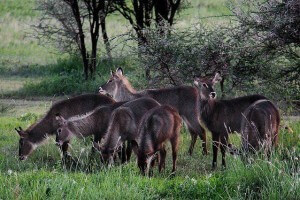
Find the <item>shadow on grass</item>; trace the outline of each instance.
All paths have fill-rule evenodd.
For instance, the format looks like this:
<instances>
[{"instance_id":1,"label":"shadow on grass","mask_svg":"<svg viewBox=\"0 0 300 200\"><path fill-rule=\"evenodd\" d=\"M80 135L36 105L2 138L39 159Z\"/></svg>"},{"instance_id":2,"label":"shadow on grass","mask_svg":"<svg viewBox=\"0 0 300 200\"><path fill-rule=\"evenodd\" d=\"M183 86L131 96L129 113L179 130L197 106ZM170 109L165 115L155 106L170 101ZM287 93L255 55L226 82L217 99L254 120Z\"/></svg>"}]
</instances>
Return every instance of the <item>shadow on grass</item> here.
<instances>
[{"instance_id":1,"label":"shadow on grass","mask_svg":"<svg viewBox=\"0 0 300 200\"><path fill-rule=\"evenodd\" d=\"M81 60L77 58L73 57L69 57L71 58L64 59L60 59L55 63L54 64L42 65L35 64L29 65L21 65L17 67L1 67L1 72L2 70L1 76L6 77L12 76L25 77L25 78L30 77L41 77L55 75L63 73L67 74L75 71L79 71L82 69ZM4 62L3 66L6 66Z\"/></svg>"},{"instance_id":2,"label":"shadow on grass","mask_svg":"<svg viewBox=\"0 0 300 200\"><path fill-rule=\"evenodd\" d=\"M75 95L86 93L97 93L99 86L105 82L110 75L110 71L120 66L129 70L132 71L134 65L131 59L121 58L116 59L112 62L105 60L100 60L95 75L94 79L85 80L83 77L81 60L77 58L71 58L67 59L61 59L55 64L42 66L38 65L23 66L14 69L10 68L3 68L3 72L1 76L9 80L9 77L14 77L14 79L23 78L28 78L28 80L25 79L23 86L19 89L11 91L4 91L1 98L24 98L48 96Z\"/></svg>"}]
</instances>

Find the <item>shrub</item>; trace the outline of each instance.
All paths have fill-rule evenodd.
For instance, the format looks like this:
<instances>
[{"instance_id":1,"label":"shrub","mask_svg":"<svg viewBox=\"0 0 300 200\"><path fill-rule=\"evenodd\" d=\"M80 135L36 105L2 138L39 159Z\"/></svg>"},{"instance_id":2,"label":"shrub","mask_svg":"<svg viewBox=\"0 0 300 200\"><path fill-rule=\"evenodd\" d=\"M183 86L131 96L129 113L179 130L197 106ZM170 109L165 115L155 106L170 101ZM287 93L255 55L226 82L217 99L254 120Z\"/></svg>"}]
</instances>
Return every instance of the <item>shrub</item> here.
<instances>
[{"instance_id":1,"label":"shrub","mask_svg":"<svg viewBox=\"0 0 300 200\"><path fill-rule=\"evenodd\" d=\"M299 38L299 11L300 4L297 0L279 1L272 0L266 1L252 1L239 0L233 2L231 6L236 22L232 24L209 28L200 23L192 26L183 31L172 29L165 31L170 34L162 34L154 29L146 30L148 43L142 47L139 47L136 51L142 64L146 69L151 71L151 79L149 79L149 83L156 86L169 85L178 85L191 83L195 75L210 75L220 70L225 79L226 89L225 93L230 93L234 87L240 93L263 93L275 99L296 100L300 98L300 85Z\"/></svg>"}]
</instances>

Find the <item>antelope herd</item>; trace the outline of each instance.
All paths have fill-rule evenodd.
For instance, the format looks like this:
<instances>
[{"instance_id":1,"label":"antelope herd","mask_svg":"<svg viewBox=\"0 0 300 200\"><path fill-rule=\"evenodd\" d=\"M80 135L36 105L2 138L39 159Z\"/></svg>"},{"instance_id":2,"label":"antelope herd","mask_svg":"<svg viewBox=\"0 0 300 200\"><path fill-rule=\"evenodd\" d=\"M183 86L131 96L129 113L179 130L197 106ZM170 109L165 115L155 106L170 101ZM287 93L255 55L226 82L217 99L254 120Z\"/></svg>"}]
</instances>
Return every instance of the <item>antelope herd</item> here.
<instances>
[{"instance_id":1,"label":"antelope herd","mask_svg":"<svg viewBox=\"0 0 300 200\"><path fill-rule=\"evenodd\" d=\"M236 152L240 154L247 155L254 152L264 151L269 156L272 147L276 145L278 138L280 119L279 112L275 105L265 97L260 95L253 95L240 97L228 100L218 100L214 87L216 83L222 80L219 72L210 77L195 77L194 86L180 86L171 88L155 89L149 89L141 91L136 91L123 73L122 69L118 68L116 72L112 72L109 80L99 88L99 94L87 94L60 101L54 104L42 119L25 130L20 127L16 130L20 136L19 145L19 160L25 160L33 152L35 148L51 135L56 135L56 144L60 147L64 159L70 157L67 150L70 140L74 137L82 138L93 135L95 139L92 146L92 153L99 152L101 160L104 164L112 163L118 154L122 163L129 162L133 150L137 158L137 164L143 175L149 173L157 160L158 162L159 172L165 168L166 149L165 144L169 140L171 144L173 164L172 172L176 172L176 163L179 144L179 134L183 121L190 132L191 141L188 153L193 154L194 146L198 136L202 139L202 153L207 156L206 130L200 125L203 124L212 133L212 142L213 158L212 167L216 169L218 149L220 148L222 156L222 166L226 167L225 156L226 151L234 149L229 141L229 133L237 132L241 134L242 142L241 149Z\"/></svg>"}]
</instances>

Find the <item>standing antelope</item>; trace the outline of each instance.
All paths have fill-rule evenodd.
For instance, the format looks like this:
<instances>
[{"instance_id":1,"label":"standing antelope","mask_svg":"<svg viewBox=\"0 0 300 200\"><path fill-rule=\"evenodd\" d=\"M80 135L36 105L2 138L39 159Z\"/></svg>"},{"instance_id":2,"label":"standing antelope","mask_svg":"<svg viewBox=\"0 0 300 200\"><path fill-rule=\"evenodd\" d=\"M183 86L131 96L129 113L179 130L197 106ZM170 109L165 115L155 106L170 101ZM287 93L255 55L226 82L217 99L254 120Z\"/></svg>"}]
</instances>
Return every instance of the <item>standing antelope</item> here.
<instances>
[{"instance_id":1,"label":"standing antelope","mask_svg":"<svg viewBox=\"0 0 300 200\"><path fill-rule=\"evenodd\" d=\"M145 174L147 164L153 167L155 160L155 153L159 151L159 173L165 166L165 160L166 156L165 143L168 139L170 141L172 148L173 167L172 170L173 174L176 170L176 164L178 147L179 139L179 135L182 121L180 116L175 109L169 106L166 105L162 106L156 107L148 111L143 117L140 124L138 131L139 138L138 141L138 165L142 173Z\"/></svg>"},{"instance_id":2,"label":"standing antelope","mask_svg":"<svg viewBox=\"0 0 300 200\"><path fill-rule=\"evenodd\" d=\"M227 146L228 138L228 134L235 132L240 132L242 118L243 118L242 114L251 104L258 100L262 99L266 99L266 97L259 95L253 95L236 98L228 100L216 100L216 93L214 89L214 85L222 79L219 73L216 73L214 77L196 77L194 83L198 87L200 91L200 112L201 118L207 128L211 131L212 135L213 145L213 159L212 166L214 169L217 165L217 155L220 142L221 144L220 148L222 155L222 164L225 168L226 165L225 160L225 153Z\"/></svg>"},{"instance_id":3,"label":"standing antelope","mask_svg":"<svg viewBox=\"0 0 300 200\"><path fill-rule=\"evenodd\" d=\"M64 142L69 141L75 136L79 138L83 138L92 135L94 136L94 142L100 142L107 130L112 111L126 102L116 102L116 103L109 105L102 106L98 107L92 111L84 115L74 116L68 119L66 119L59 114L61 113L56 114L56 119L59 125L57 132L56 140L57 144L62 145ZM125 158L122 156L122 162L125 162ZM94 147L91 151L93 152Z\"/></svg>"},{"instance_id":4,"label":"standing antelope","mask_svg":"<svg viewBox=\"0 0 300 200\"><path fill-rule=\"evenodd\" d=\"M35 150L35 148L51 135L55 134L58 127L58 123L55 119L57 113L60 113L65 118L80 114L83 114L92 110L98 106L103 105L112 104L116 102L114 100L106 96L98 94L84 94L86 95L81 95L54 103L50 109L43 118L36 123L30 126L27 130L22 130L21 126L19 129L15 129L18 133L20 137L19 144L19 160L26 160L29 155ZM67 152L68 146L68 140L62 144L61 149L63 153L64 157L68 156Z\"/></svg>"},{"instance_id":5,"label":"standing antelope","mask_svg":"<svg viewBox=\"0 0 300 200\"><path fill-rule=\"evenodd\" d=\"M280 117L279 112L275 105L271 101L267 100L258 100L248 107L244 113L242 120L241 128L242 140L242 149L245 153L258 151L262 148L266 153L269 156L271 149L271 147L277 144L279 129L280 121Z\"/></svg>"},{"instance_id":6,"label":"standing antelope","mask_svg":"<svg viewBox=\"0 0 300 200\"><path fill-rule=\"evenodd\" d=\"M134 100L124 104L118 108L113 111L109 124L107 133L105 136L101 145L94 144L97 149L101 151L103 159L106 163L109 159L111 160L115 151L126 141L133 143L136 145L136 141L138 137L137 132L137 128L140 122L143 115L149 110L160 105L158 102L150 98L141 98Z\"/></svg>"},{"instance_id":7,"label":"standing antelope","mask_svg":"<svg viewBox=\"0 0 300 200\"><path fill-rule=\"evenodd\" d=\"M113 97L117 101L129 101L137 98L144 97L150 97L154 99L163 105L169 105L176 109L180 115L187 125L192 138L191 143L189 149L189 153L192 154L197 137L198 134L203 141L202 146L204 155L208 154L207 153L206 140L206 135L205 131L201 126L199 122L199 97L198 92L196 88L191 86L180 86L171 88L159 89L150 89L137 92L131 85L127 78L123 74L122 68L118 68L115 72L111 72L111 76L109 80L103 85L99 89L99 93L107 93Z\"/></svg>"}]
</instances>

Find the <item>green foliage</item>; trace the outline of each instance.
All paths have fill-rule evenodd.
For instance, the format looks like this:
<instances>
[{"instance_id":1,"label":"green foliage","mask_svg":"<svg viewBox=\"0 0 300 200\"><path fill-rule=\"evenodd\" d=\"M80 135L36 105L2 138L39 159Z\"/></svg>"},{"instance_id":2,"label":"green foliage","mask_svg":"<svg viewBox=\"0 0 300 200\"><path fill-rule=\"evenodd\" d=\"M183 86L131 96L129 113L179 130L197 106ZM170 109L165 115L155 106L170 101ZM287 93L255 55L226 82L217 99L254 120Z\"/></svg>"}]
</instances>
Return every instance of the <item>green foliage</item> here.
<instances>
[{"instance_id":1,"label":"green foliage","mask_svg":"<svg viewBox=\"0 0 300 200\"><path fill-rule=\"evenodd\" d=\"M212 76L215 72L220 71L225 81L225 92L228 96L232 96L233 90L240 95L251 93L263 93L267 96L276 99L295 100L299 99L300 89L299 79L297 79L299 67L299 58L292 58L283 52L290 48L287 46L284 50L270 49L265 41L258 39L253 32L246 34L239 26L233 25L220 26L212 28L208 28L205 24L199 23L186 30L167 30L171 33L163 35L155 30L147 30L148 43L142 47L137 48L134 52L143 56L138 57L143 66L151 71L151 78L148 83L157 86L164 87L167 85L178 85L192 83L194 76ZM293 51L297 52L300 48L296 46Z\"/></svg>"},{"instance_id":2,"label":"green foliage","mask_svg":"<svg viewBox=\"0 0 300 200\"><path fill-rule=\"evenodd\" d=\"M141 55L139 60L146 69L151 71L151 78L148 83L157 86L174 85L178 85L190 83L195 75L211 75L218 71L221 72L225 81L225 93L232 96L233 87L238 94L259 93L263 93L267 96L278 100L280 99L296 101L300 98L299 55L299 1L295 0L282 1L251 1L240 0L231 2L231 9L236 21L235 23L228 23L216 26L209 26L202 22L194 24L185 29L170 29L160 33L155 29L145 30L148 42L143 47L139 46L134 52Z\"/></svg>"}]
</instances>

